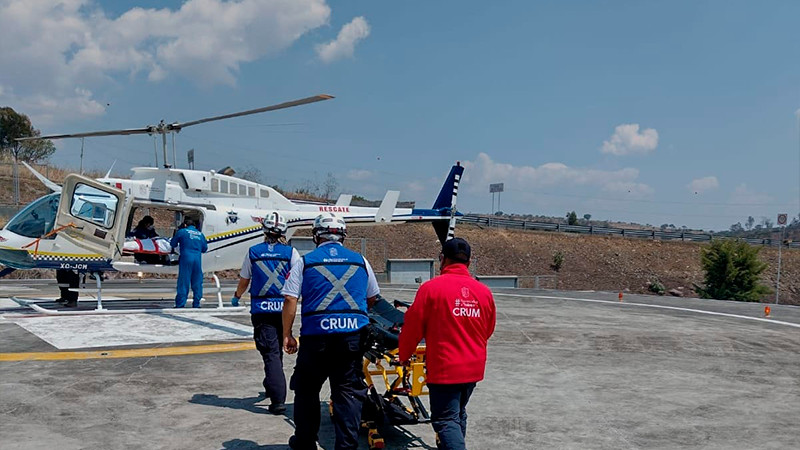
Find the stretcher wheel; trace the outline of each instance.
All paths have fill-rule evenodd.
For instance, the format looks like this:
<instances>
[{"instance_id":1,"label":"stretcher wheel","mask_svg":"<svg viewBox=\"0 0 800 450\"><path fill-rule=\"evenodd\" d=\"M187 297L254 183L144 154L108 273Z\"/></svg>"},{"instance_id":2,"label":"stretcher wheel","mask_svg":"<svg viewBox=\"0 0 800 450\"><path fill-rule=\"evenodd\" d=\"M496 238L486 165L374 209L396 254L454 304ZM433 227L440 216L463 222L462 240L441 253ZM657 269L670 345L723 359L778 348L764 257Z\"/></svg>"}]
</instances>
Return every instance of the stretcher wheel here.
<instances>
[{"instance_id":1,"label":"stretcher wheel","mask_svg":"<svg viewBox=\"0 0 800 450\"><path fill-rule=\"evenodd\" d=\"M371 428L368 432L368 445L370 449L381 449L385 448L385 441L375 428Z\"/></svg>"}]
</instances>

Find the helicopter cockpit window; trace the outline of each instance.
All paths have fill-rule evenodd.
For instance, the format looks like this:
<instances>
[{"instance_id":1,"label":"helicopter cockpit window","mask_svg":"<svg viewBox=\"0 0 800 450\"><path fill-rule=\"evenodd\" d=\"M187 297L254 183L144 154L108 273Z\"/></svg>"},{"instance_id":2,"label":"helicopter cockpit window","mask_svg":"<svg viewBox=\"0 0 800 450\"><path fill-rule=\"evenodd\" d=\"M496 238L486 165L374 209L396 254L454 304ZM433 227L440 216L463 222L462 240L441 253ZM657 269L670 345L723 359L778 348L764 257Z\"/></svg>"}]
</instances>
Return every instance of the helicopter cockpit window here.
<instances>
[{"instance_id":1,"label":"helicopter cockpit window","mask_svg":"<svg viewBox=\"0 0 800 450\"><path fill-rule=\"evenodd\" d=\"M269 191L266 189L260 189L260 197L263 198L268 198L269 196Z\"/></svg>"},{"instance_id":2,"label":"helicopter cockpit window","mask_svg":"<svg viewBox=\"0 0 800 450\"><path fill-rule=\"evenodd\" d=\"M53 193L36 200L23 209L10 220L6 226L5 229L16 234L32 238L39 238L53 230L55 221L60 197L60 193Z\"/></svg>"},{"instance_id":3,"label":"helicopter cockpit window","mask_svg":"<svg viewBox=\"0 0 800 450\"><path fill-rule=\"evenodd\" d=\"M111 194L86 184L78 183L74 191L70 211L73 216L86 220L104 228L110 228L114 225L115 215L118 204L118 198Z\"/></svg>"}]
</instances>

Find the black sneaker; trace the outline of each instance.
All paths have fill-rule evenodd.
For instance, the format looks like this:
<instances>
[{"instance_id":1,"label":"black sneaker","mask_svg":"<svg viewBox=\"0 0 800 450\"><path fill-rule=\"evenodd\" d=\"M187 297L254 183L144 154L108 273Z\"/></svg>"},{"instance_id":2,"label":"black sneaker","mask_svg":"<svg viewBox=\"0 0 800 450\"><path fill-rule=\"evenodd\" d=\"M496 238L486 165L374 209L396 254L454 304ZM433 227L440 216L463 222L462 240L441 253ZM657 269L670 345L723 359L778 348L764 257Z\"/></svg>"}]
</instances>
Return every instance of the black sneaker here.
<instances>
[{"instance_id":1,"label":"black sneaker","mask_svg":"<svg viewBox=\"0 0 800 450\"><path fill-rule=\"evenodd\" d=\"M286 405L283 403L271 403L268 408L269 412L275 415L280 415L286 412Z\"/></svg>"}]
</instances>

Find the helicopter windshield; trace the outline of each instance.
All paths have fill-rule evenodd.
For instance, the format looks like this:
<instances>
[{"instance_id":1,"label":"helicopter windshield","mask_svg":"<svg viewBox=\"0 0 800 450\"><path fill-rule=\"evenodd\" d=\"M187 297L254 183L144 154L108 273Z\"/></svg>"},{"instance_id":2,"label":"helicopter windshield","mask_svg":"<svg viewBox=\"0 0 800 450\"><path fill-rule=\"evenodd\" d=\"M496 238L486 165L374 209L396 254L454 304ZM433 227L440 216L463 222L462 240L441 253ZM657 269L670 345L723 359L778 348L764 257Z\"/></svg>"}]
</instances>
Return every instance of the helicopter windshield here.
<instances>
[{"instance_id":1,"label":"helicopter windshield","mask_svg":"<svg viewBox=\"0 0 800 450\"><path fill-rule=\"evenodd\" d=\"M37 238L41 237L49 232L53 229L58 209L60 193L53 193L36 200L24 208L11 219L6 226L5 229L9 231L26 237Z\"/></svg>"}]
</instances>

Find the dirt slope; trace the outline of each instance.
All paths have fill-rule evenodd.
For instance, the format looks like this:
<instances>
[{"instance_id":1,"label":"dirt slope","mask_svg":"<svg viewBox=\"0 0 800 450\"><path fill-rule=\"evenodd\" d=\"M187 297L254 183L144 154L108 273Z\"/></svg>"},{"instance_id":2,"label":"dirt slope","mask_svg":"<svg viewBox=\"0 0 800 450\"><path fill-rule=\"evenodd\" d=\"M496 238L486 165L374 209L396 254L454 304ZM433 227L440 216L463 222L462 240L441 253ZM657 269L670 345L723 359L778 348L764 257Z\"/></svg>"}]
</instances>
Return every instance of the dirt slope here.
<instances>
[{"instance_id":1,"label":"dirt slope","mask_svg":"<svg viewBox=\"0 0 800 450\"><path fill-rule=\"evenodd\" d=\"M686 296L697 296L693 289L694 284L702 284L703 274L700 264L700 250L703 244L674 241L658 241L561 233L495 229L482 229L476 226L459 224L456 234L468 240L473 248L472 273L480 275L517 275L523 277L558 274L558 289L618 291L649 293L648 282L657 278L668 291L674 289ZM383 245L389 258L437 258L440 247L431 226L424 224L373 227L352 227L349 237L349 246L358 249L360 238L367 238L367 255L371 262L375 261L376 270L382 270ZM800 304L800 251L783 249L780 303ZM777 266L777 248L762 248L760 258L770 265L763 276L763 282L774 289ZM552 270L553 254L558 251L563 252L565 261L559 272ZM532 279L522 279L521 284L525 287L532 286ZM774 293L763 301L774 301ZM543 279L541 287L553 287L547 284Z\"/></svg>"},{"instance_id":2,"label":"dirt slope","mask_svg":"<svg viewBox=\"0 0 800 450\"><path fill-rule=\"evenodd\" d=\"M558 289L579 290L629 291L639 293L648 293L648 282L657 278L669 292L673 289L686 295L695 296L693 285L702 283L703 275L700 265L700 244L671 241L658 241L561 233L481 228L471 225L459 224L456 234L467 239L473 247L473 273L479 275L519 275L522 287L532 287L534 275L557 275ZM427 224L351 227L348 246L360 250L361 238L366 238L367 256L377 271L384 270L386 258L437 258L440 246L431 226ZM784 249L781 279L780 302L800 305L800 249ZM20 167L22 203L28 202L46 193L46 188L25 169ZM762 248L761 258L770 265L763 277L763 282L774 290L777 267L777 248ZM0 203L8 203L11 193L11 167L0 163ZM26 271L13 273L11 277L31 278L54 277L52 271ZM58 182L63 180L67 170L38 167L46 176ZM553 254L558 251L564 253L564 264L558 273L552 270ZM541 280L541 287L555 287L553 280ZM225 275L231 278L237 276L238 271L229 271ZM774 301L774 294L763 300ZM1 226L8 218L0 218Z\"/></svg>"}]
</instances>

